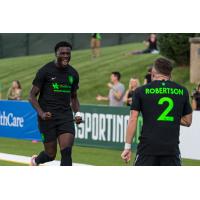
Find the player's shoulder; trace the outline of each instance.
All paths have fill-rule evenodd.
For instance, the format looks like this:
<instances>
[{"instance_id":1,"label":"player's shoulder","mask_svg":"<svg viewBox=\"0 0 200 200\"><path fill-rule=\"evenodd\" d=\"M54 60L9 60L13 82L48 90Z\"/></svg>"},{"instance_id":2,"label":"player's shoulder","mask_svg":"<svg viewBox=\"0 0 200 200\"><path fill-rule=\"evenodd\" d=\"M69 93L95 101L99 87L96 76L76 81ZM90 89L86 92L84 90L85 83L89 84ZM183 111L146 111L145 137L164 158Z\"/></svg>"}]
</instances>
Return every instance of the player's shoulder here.
<instances>
[{"instance_id":1,"label":"player's shoulder","mask_svg":"<svg viewBox=\"0 0 200 200\"><path fill-rule=\"evenodd\" d=\"M189 93L186 87L174 81L169 80L167 81L166 82L166 87L174 89L174 91L178 89L183 94L183 98L184 97L188 98L186 97L190 94Z\"/></svg>"},{"instance_id":2,"label":"player's shoulder","mask_svg":"<svg viewBox=\"0 0 200 200\"><path fill-rule=\"evenodd\" d=\"M152 81L152 82L145 85L144 86L145 88L154 87L160 87L161 85L165 87L177 88L180 89L187 90L186 87L183 86L173 81L169 80L165 81L155 80L156 81Z\"/></svg>"},{"instance_id":3,"label":"player's shoulder","mask_svg":"<svg viewBox=\"0 0 200 200\"><path fill-rule=\"evenodd\" d=\"M50 61L52 62L49 62L42 66L38 71L42 72L46 72L50 70L55 64L54 61Z\"/></svg>"},{"instance_id":4,"label":"player's shoulder","mask_svg":"<svg viewBox=\"0 0 200 200\"><path fill-rule=\"evenodd\" d=\"M138 87L134 90L134 94L138 94L143 93L143 92L147 86L148 85L150 84L146 84Z\"/></svg>"},{"instance_id":5,"label":"player's shoulder","mask_svg":"<svg viewBox=\"0 0 200 200\"><path fill-rule=\"evenodd\" d=\"M74 66L68 65L68 68L71 72L72 73L78 76L79 76L79 75L78 71L73 67Z\"/></svg>"},{"instance_id":6,"label":"player's shoulder","mask_svg":"<svg viewBox=\"0 0 200 200\"><path fill-rule=\"evenodd\" d=\"M181 85L180 84L173 81L169 81L169 82L171 85L173 87L184 90L184 91L188 92L187 88L185 86Z\"/></svg>"}]
</instances>

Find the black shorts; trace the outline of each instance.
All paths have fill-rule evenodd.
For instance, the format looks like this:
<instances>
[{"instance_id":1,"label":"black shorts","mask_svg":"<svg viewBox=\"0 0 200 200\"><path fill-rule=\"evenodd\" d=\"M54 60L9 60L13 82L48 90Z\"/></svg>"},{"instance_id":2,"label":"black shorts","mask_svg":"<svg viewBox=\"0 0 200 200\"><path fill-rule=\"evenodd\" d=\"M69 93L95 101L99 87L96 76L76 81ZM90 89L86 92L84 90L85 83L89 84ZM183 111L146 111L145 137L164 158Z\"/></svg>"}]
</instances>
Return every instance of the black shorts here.
<instances>
[{"instance_id":1,"label":"black shorts","mask_svg":"<svg viewBox=\"0 0 200 200\"><path fill-rule=\"evenodd\" d=\"M58 136L65 133L69 133L75 135L75 130L74 123L72 115L65 115L61 116L54 116L52 119L48 120L42 120L42 119L38 117L38 125L41 135L43 143L47 143L49 142L56 141Z\"/></svg>"},{"instance_id":2,"label":"black shorts","mask_svg":"<svg viewBox=\"0 0 200 200\"><path fill-rule=\"evenodd\" d=\"M180 155L165 155L136 155L135 162L135 166L181 166L181 159Z\"/></svg>"}]
</instances>

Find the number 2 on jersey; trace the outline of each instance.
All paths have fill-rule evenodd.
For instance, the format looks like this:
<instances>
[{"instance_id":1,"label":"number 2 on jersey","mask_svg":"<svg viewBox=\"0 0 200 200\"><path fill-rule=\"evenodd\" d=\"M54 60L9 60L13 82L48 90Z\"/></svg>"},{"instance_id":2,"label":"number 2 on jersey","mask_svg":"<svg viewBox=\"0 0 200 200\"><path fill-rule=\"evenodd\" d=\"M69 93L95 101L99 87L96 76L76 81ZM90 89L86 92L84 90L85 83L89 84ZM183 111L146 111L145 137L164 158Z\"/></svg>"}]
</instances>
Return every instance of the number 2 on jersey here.
<instances>
[{"instance_id":1,"label":"number 2 on jersey","mask_svg":"<svg viewBox=\"0 0 200 200\"><path fill-rule=\"evenodd\" d=\"M174 121L174 117L172 116L167 116L169 112L173 109L174 105L174 103L172 99L168 97L162 97L164 98L160 98L158 102L159 105L161 105L166 102L168 103L168 106L167 107L161 114L158 118L157 120L160 121Z\"/></svg>"}]
</instances>

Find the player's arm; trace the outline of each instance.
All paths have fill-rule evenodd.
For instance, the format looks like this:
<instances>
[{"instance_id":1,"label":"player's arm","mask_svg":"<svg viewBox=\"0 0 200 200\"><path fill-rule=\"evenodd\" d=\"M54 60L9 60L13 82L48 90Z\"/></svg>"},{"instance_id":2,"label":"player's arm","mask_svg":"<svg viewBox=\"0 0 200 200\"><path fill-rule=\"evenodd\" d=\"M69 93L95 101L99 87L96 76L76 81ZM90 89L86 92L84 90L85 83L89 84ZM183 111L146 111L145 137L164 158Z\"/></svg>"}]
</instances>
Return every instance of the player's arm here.
<instances>
[{"instance_id":1,"label":"player's arm","mask_svg":"<svg viewBox=\"0 0 200 200\"><path fill-rule=\"evenodd\" d=\"M184 126L189 127L191 125L192 121L192 113L191 113L189 114L188 114L184 116L182 116L181 121L181 125Z\"/></svg>"},{"instance_id":2,"label":"player's arm","mask_svg":"<svg viewBox=\"0 0 200 200\"><path fill-rule=\"evenodd\" d=\"M137 122L138 116L141 110L141 103L142 101L140 95L140 88L137 88L134 93L132 99L132 101L130 115L127 128L125 144L124 150L121 155L122 159L126 161L124 162L128 162L131 158L131 146L133 139L135 135L135 131L137 126Z\"/></svg>"},{"instance_id":3,"label":"player's arm","mask_svg":"<svg viewBox=\"0 0 200 200\"><path fill-rule=\"evenodd\" d=\"M185 97L186 95L186 100L184 104L183 111L180 124L184 126L189 127L191 125L192 121L192 110L189 99L189 95L186 89L186 93Z\"/></svg>"},{"instance_id":4,"label":"player's arm","mask_svg":"<svg viewBox=\"0 0 200 200\"><path fill-rule=\"evenodd\" d=\"M131 110L127 128L125 145L124 150L121 155L122 159L126 162L130 161L131 157L131 146L133 139L134 138L137 125L137 121L139 113L139 111L133 110Z\"/></svg>"},{"instance_id":5,"label":"player's arm","mask_svg":"<svg viewBox=\"0 0 200 200\"><path fill-rule=\"evenodd\" d=\"M44 112L41 108L38 102L37 97L40 92L40 89L37 87L33 85L31 89L29 94L29 98L28 99L31 104L37 112L40 117L44 120L47 120L51 118L52 116L53 115L49 112Z\"/></svg>"},{"instance_id":6,"label":"player's arm","mask_svg":"<svg viewBox=\"0 0 200 200\"><path fill-rule=\"evenodd\" d=\"M76 73L75 80L72 86L71 95L71 105L72 109L75 114L75 122L76 124L80 124L82 121L83 123L80 111L80 104L78 98L77 91L79 87L79 75L80 74Z\"/></svg>"},{"instance_id":7,"label":"player's arm","mask_svg":"<svg viewBox=\"0 0 200 200\"><path fill-rule=\"evenodd\" d=\"M82 118L80 114L80 104L78 98L76 90L75 92L74 90L71 94L71 105L72 109L75 114L75 120L76 124L80 124L82 122Z\"/></svg>"},{"instance_id":8,"label":"player's arm","mask_svg":"<svg viewBox=\"0 0 200 200\"><path fill-rule=\"evenodd\" d=\"M133 110L131 110L130 114L130 118L129 118L127 130L126 137L126 143L131 144L135 135L135 131L137 126L137 121L139 113L139 111Z\"/></svg>"},{"instance_id":9,"label":"player's arm","mask_svg":"<svg viewBox=\"0 0 200 200\"><path fill-rule=\"evenodd\" d=\"M75 113L80 111L80 104L77 96L77 92L75 90L71 95L71 104L73 112L75 112Z\"/></svg>"}]
</instances>

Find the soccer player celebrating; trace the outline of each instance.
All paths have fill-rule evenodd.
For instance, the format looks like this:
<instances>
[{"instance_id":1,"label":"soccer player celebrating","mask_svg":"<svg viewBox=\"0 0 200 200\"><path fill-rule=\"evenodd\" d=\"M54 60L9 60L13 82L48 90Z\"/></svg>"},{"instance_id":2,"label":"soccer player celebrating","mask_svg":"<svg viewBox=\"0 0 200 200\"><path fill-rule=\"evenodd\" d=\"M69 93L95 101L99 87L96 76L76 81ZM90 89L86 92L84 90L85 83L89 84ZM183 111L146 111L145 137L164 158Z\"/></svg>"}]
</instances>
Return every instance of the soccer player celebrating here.
<instances>
[{"instance_id":1,"label":"soccer player celebrating","mask_svg":"<svg viewBox=\"0 0 200 200\"><path fill-rule=\"evenodd\" d=\"M36 166L54 160L56 156L57 150L57 140L60 146L61 158L61 166L72 166L72 148L74 140L75 132L74 122L72 110L76 113L75 116L75 120L76 124L81 123L82 119L80 115L79 108L79 102L77 96L77 92L79 81L79 75L77 71L71 66L69 64L71 58L71 54L72 46L67 42L59 42L55 47L55 52L56 60L48 63L41 68L37 73L33 81L33 85L30 94L29 100L32 105L38 113L38 120L39 128L43 142L44 146L44 150L37 156L34 155L31 160L31 165ZM39 98L37 99L38 94L39 94Z\"/></svg>"},{"instance_id":2,"label":"soccer player celebrating","mask_svg":"<svg viewBox=\"0 0 200 200\"><path fill-rule=\"evenodd\" d=\"M131 144L134 136L139 113L141 112L143 117L143 125L139 143L135 160L135 166L181 166L179 144L179 135L180 125L189 127L192 122L192 110L190 105L188 92L185 88L170 80L172 68L172 64L168 59L160 58L155 61L152 71L152 78L153 82L136 89L133 98L127 130L125 147L121 155L122 159L126 162L130 161L131 157Z\"/></svg>"}]
</instances>

